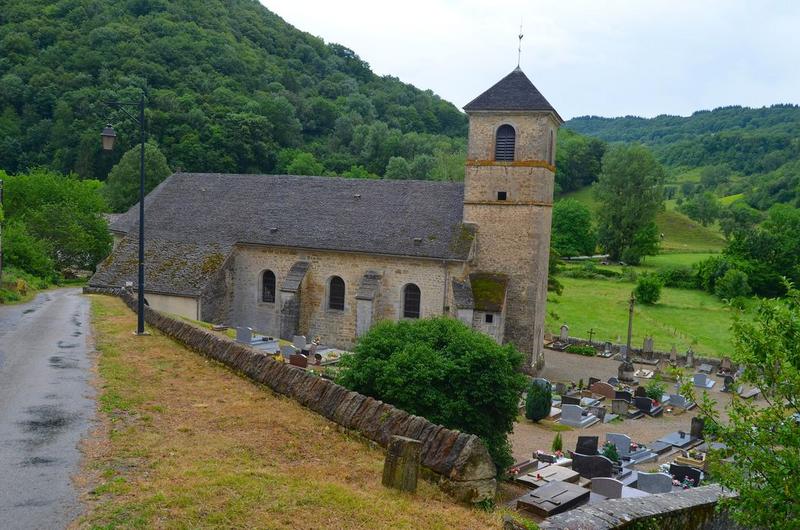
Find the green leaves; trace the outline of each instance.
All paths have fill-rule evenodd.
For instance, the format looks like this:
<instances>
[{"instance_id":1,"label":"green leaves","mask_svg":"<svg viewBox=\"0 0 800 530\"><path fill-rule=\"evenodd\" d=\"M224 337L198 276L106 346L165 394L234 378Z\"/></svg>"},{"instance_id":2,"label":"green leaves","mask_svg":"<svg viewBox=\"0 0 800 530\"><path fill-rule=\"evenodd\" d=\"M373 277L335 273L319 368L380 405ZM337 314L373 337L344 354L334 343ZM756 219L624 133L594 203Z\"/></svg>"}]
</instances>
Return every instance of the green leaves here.
<instances>
[{"instance_id":1,"label":"green leaves","mask_svg":"<svg viewBox=\"0 0 800 530\"><path fill-rule=\"evenodd\" d=\"M413 414L423 416L433 422L478 435L483 439L499 470L504 470L513 462L506 436L513 428L513 423L517 415L519 396L525 384L525 377L518 372L523 356L511 347L499 345L486 335L472 330L456 319L442 318L380 323L358 341L352 356L342 358L339 382L351 389L390 403Z\"/></svg>"}]
</instances>

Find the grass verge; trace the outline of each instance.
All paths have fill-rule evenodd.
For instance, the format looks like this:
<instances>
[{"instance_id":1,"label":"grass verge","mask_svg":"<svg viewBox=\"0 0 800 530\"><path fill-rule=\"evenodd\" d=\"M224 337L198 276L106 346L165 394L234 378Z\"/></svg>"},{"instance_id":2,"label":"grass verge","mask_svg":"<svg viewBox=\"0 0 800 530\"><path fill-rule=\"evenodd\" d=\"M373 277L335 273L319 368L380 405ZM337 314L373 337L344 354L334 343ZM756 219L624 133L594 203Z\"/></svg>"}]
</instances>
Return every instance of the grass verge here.
<instances>
[{"instance_id":1,"label":"grass verge","mask_svg":"<svg viewBox=\"0 0 800 530\"><path fill-rule=\"evenodd\" d=\"M730 328L733 311L713 295L697 290L664 288L659 303L649 306L637 303L633 323L633 345L640 348L646 335L653 336L656 349L667 352L674 343L681 353L691 346L698 355L711 356L728 355L732 349ZM558 277L565 289L561 296L549 295L548 300L546 325L549 332L557 335L561 324L566 323L570 326L570 335L578 337L588 337L588 330L593 329L595 341L624 342L627 332L628 307L626 303L635 284L625 282L602 280L592 280Z\"/></svg>"},{"instance_id":2,"label":"grass verge","mask_svg":"<svg viewBox=\"0 0 800 530\"><path fill-rule=\"evenodd\" d=\"M147 337L132 337L136 317L116 297L92 296L92 321L99 353L100 409L108 424L108 438L87 455L86 474L100 478L88 495L89 510L76 526L94 528L184 528L191 527L248 528L484 528L501 526L500 513L488 513L455 504L433 485L421 480L417 494L407 495L381 487L383 453L380 449L336 429L334 424L287 399L279 396L190 351L155 331Z\"/></svg>"}]
</instances>

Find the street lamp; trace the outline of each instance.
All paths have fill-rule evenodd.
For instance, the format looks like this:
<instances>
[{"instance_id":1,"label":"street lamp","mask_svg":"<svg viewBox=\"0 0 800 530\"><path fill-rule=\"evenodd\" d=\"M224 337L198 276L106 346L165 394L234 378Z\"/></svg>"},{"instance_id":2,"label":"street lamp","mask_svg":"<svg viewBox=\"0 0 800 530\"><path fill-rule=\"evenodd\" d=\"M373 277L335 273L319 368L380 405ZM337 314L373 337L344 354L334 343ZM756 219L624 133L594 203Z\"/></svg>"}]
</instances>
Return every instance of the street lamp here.
<instances>
[{"instance_id":1,"label":"street lamp","mask_svg":"<svg viewBox=\"0 0 800 530\"><path fill-rule=\"evenodd\" d=\"M139 198L139 238L138 261L138 288L137 335L145 335L144 322L144 219L145 173L144 155L145 145L145 121L144 117L145 101L144 89L141 91L139 102L121 102L117 101L107 102L110 106L119 108L130 118L138 123L140 128L140 175ZM102 144L103 150L111 151L117 137L112 125L108 124L101 133ZM138 118L130 114L124 107L138 107Z\"/></svg>"}]
</instances>

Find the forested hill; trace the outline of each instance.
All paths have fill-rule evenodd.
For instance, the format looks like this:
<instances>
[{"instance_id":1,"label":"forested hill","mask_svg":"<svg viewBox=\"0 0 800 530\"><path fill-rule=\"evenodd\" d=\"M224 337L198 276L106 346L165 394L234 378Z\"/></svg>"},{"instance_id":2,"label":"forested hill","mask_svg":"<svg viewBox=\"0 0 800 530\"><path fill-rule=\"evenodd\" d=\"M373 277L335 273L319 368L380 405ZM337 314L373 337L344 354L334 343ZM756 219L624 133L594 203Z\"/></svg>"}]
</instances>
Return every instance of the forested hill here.
<instances>
[{"instance_id":1,"label":"forested hill","mask_svg":"<svg viewBox=\"0 0 800 530\"><path fill-rule=\"evenodd\" d=\"M149 134L174 168L194 171L332 173L354 176L383 175L394 155L390 170L402 177L451 178L453 167L462 174L466 119L452 104L391 77L379 77L352 51L295 29L254 0L59 0L5 0L0 11L0 168L13 173L38 165L102 180L126 150L136 143L138 128L119 111L110 111L103 101L138 98L138 87L147 87ZM113 120L121 147L111 154L100 152L99 132L107 120Z\"/></svg>"},{"instance_id":2,"label":"forested hill","mask_svg":"<svg viewBox=\"0 0 800 530\"><path fill-rule=\"evenodd\" d=\"M565 125L574 131L612 142L640 142L652 148L660 161L672 169L673 175L688 171L689 179L700 180L701 189L714 192L720 196L743 194L750 205L764 209L776 202L797 202L800 182L800 105L774 105L757 109L735 106L719 108L711 111L700 111L686 117L664 115L649 119L636 117L604 118L593 116L574 118Z\"/></svg>"}]
</instances>

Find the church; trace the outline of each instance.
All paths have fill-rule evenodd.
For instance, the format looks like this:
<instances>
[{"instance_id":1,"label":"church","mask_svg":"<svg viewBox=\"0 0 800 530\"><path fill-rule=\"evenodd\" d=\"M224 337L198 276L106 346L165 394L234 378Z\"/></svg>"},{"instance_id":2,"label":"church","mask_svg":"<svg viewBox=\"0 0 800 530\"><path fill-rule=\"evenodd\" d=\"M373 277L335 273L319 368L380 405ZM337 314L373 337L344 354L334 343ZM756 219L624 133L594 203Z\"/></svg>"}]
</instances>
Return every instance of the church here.
<instances>
[{"instance_id":1,"label":"church","mask_svg":"<svg viewBox=\"0 0 800 530\"><path fill-rule=\"evenodd\" d=\"M348 349L378 321L450 315L504 343L512 343L526 355L526 369L535 371L543 364L543 342L557 134L562 118L518 67L464 107L470 122L464 183L403 180L373 180L310 176L174 173L145 198L145 279L147 303L153 308L198 320L235 326L249 326L261 333L291 339L294 334L320 338L324 344ZM138 204L111 222L115 248L89 281L91 287L122 287L137 282Z\"/></svg>"}]
</instances>

